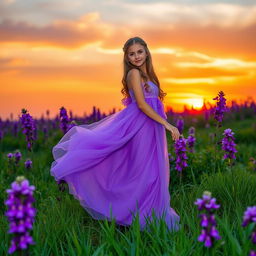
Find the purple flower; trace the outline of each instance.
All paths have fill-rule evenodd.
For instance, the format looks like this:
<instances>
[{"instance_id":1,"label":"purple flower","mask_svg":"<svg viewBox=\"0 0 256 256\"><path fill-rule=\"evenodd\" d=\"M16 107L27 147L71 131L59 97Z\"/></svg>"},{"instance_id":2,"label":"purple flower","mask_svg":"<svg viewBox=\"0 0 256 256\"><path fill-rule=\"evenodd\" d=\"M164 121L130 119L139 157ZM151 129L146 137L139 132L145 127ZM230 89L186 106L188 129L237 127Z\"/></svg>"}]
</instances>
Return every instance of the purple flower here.
<instances>
[{"instance_id":1,"label":"purple flower","mask_svg":"<svg viewBox=\"0 0 256 256\"><path fill-rule=\"evenodd\" d=\"M180 172L186 167L188 166L186 161L188 158L186 154L186 139L184 138L180 138L175 142L174 147L175 145L176 161L176 170Z\"/></svg>"},{"instance_id":2,"label":"purple flower","mask_svg":"<svg viewBox=\"0 0 256 256\"><path fill-rule=\"evenodd\" d=\"M7 156L9 160L13 158L13 153L8 153Z\"/></svg>"},{"instance_id":3,"label":"purple flower","mask_svg":"<svg viewBox=\"0 0 256 256\"><path fill-rule=\"evenodd\" d=\"M176 159L169 153L168 152L169 161L172 162Z\"/></svg>"},{"instance_id":4,"label":"purple flower","mask_svg":"<svg viewBox=\"0 0 256 256\"><path fill-rule=\"evenodd\" d=\"M29 159L27 159L24 164L26 169L28 169L32 168L32 161Z\"/></svg>"},{"instance_id":5,"label":"purple flower","mask_svg":"<svg viewBox=\"0 0 256 256\"><path fill-rule=\"evenodd\" d=\"M194 151L194 146L196 141L195 134L195 129L193 126L189 128L189 135L186 142L187 142L187 145L189 149L189 151L193 153L195 150Z\"/></svg>"},{"instance_id":6,"label":"purple flower","mask_svg":"<svg viewBox=\"0 0 256 256\"><path fill-rule=\"evenodd\" d=\"M247 207L247 209L244 213L242 226L244 226L244 227L248 225L249 223L256 222L256 206L251 206L253 207Z\"/></svg>"},{"instance_id":7,"label":"purple flower","mask_svg":"<svg viewBox=\"0 0 256 256\"><path fill-rule=\"evenodd\" d=\"M191 126L189 129L188 133L190 134L188 135L192 135L195 136L195 127Z\"/></svg>"},{"instance_id":8,"label":"purple flower","mask_svg":"<svg viewBox=\"0 0 256 256\"><path fill-rule=\"evenodd\" d=\"M0 141L3 139L4 135L4 133L1 129L0 127Z\"/></svg>"},{"instance_id":9,"label":"purple flower","mask_svg":"<svg viewBox=\"0 0 256 256\"><path fill-rule=\"evenodd\" d=\"M43 129L44 138L47 138L48 136L48 130L46 126L44 126Z\"/></svg>"},{"instance_id":10,"label":"purple flower","mask_svg":"<svg viewBox=\"0 0 256 256\"><path fill-rule=\"evenodd\" d=\"M216 97L212 99L217 101L216 105L217 105L214 109L214 118L218 123L219 128L221 125L222 120L223 122L224 113L228 111L228 107L227 109L226 104L225 93L224 95L223 91L220 91L217 97Z\"/></svg>"},{"instance_id":11,"label":"purple flower","mask_svg":"<svg viewBox=\"0 0 256 256\"><path fill-rule=\"evenodd\" d=\"M57 182L59 190L63 192L64 190L65 192L65 187L66 181L64 180L58 180Z\"/></svg>"},{"instance_id":12,"label":"purple flower","mask_svg":"<svg viewBox=\"0 0 256 256\"><path fill-rule=\"evenodd\" d=\"M249 256L256 256L256 251L252 251L254 250L250 251L250 252Z\"/></svg>"},{"instance_id":13,"label":"purple flower","mask_svg":"<svg viewBox=\"0 0 256 256\"><path fill-rule=\"evenodd\" d=\"M228 159L226 158L232 159L236 159L235 154L237 151L235 147L236 145L234 141L234 137L233 136L234 134L230 128L227 129L223 131L225 132L223 133L224 137L222 140L222 149L226 152L223 157L223 159Z\"/></svg>"},{"instance_id":14,"label":"purple flower","mask_svg":"<svg viewBox=\"0 0 256 256\"><path fill-rule=\"evenodd\" d=\"M245 227L250 224L253 223L255 224L252 231L250 238L251 238L251 241L255 246L256 242L256 210L256 206L250 206L252 207L247 207L246 211L244 213L243 219L242 226ZM254 250L252 250L249 255L256 255Z\"/></svg>"},{"instance_id":15,"label":"purple flower","mask_svg":"<svg viewBox=\"0 0 256 256\"><path fill-rule=\"evenodd\" d=\"M14 154L15 160L15 164L18 164L22 156L22 154L18 151L17 150Z\"/></svg>"},{"instance_id":16,"label":"purple flower","mask_svg":"<svg viewBox=\"0 0 256 256\"><path fill-rule=\"evenodd\" d=\"M220 240L221 238L217 229L216 228L216 222L214 212L216 210L221 206L217 204L216 203L216 199L211 197L211 193L207 191L206 190L203 194L202 198L199 198L193 203L198 206L198 211L202 212L199 216L200 220L200 224L202 228L201 233L198 237L198 241L203 242L205 247L212 247L214 240Z\"/></svg>"},{"instance_id":17,"label":"purple flower","mask_svg":"<svg viewBox=\"0 0 256 256\"><path fill-rule=\"evenodd\" d=\"M182 134L184 127L184 121L180 116L179 118L176 122L176 126L178 129L180 133L181 134Z\"/></svg>"},{"instance_id":18,"label":"purple flower","mask_svg":"<svg viewBox=\"0 0 256 256\"><path fill-rule=\"evenodd\" d=\"M34 223L34 219L36 214L36 209L31 205L35 200L33 196L33 191L35 190L35 186L29 184L29 181L23 176L18 176L15 181L11 185L11 189L7 189L8 197L4 204L7 206L7 210L4 215L7 216L9 223L9 229L8 233L14 235L11 241L11 245L8 251L9 255L13 253L17 250L22 250L27 249L30 244L35 244L32 237L29 234L29 232L32 228L32 224Z\"/></svg>"},{"instance_id":19,"label":"purple flower","mask_svg":"<svg viewBox=\"0 0 256 256\"><path fill-rule=\"evenodd\" d=\"M21 124L23 129L23 133L26 135L27 147L30 152L31 150L33 145L33 141L36 139L34 137L35 123L33 119L29 113L28 114L26 109L22 109L22 116L20 118Z\"/></svg>"},{"instance_id":20,"label":"purple flower","mask_svg":"<svg viewBox=\"0 0 256 256\"><path fill-rule=\"evenodd\" d=\"M60 110L60 127L62 130L64 134L68 131L68 126L69 120L66 109L63 107L61 107Z\"/></svg>"},{"instance_id":21,"label":"purple flower","mask_svg":"<svg viewBox=\"0 0 256 256\"><path fill-rule=\"evenodd\" d=\"M16 121L15 121L13 125L13 134L16 138L17 137L18 131L18 123L20 122Z\"/></svg>"}]
</instances>

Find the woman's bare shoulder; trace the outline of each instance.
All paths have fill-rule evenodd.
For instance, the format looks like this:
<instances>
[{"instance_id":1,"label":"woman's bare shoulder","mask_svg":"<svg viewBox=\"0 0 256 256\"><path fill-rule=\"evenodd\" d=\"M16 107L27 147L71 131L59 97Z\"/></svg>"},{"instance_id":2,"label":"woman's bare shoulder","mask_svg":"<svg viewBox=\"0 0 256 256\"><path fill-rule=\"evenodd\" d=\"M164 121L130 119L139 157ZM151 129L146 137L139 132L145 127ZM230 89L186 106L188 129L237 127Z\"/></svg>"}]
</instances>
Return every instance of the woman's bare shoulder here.
<instances>
[{"instance_id":1,"label":"woman's bare shoulder","mask_svg":"<svg viewBox=\"0 0 256 256\"><path fill-rule=\"evenodd\" d=\"M138 69L134 68L132 68L132 69L128 71L126 79L128 88L130 89L129 86L130 80L135 77L138 79L139 77L140 83L144 83L143 84L147 82L148 82L148 80L144 80L140 73Z\"/></svg>"}]
</instances>

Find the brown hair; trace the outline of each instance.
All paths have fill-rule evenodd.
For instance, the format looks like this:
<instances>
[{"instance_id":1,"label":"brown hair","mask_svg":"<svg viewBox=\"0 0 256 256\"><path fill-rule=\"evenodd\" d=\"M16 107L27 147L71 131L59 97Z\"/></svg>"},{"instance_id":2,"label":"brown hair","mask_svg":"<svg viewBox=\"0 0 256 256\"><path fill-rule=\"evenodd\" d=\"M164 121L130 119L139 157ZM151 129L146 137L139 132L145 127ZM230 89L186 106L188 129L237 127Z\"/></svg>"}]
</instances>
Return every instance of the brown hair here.
<instances>
[{"instance_id":1,"label":"brown hair","mask_svg":"<svg viewBox=\"0 0 256 256\"><path fill-rule=\"evenodd\" d=\"M124 56L123 61L123 69L124 71L122 81L123 87L121 91L121 92L124 96L123 100L125 101L126 99L130 97L130 96L126 80L128 72L133 68L134 68L138 69L140 73L143 80L147 81L148 79L157 85L159 89L159 95L158 95L161 101L163 101L163 100L166 95L167 94L161 90L159 81L155 73L153 68L151 55L145 41L139 37L134 37L127 40L123 47ZM135 44L137 43L141 44L144 48L146 52L147 55L146 60L146 68L148 76L143 72L140 68L133 65L129 62L127 56L129 47L134 44ZM146 82L144 86L145 86L146 91L149 87L149 86Z\"/></svg>"}]
</instances>

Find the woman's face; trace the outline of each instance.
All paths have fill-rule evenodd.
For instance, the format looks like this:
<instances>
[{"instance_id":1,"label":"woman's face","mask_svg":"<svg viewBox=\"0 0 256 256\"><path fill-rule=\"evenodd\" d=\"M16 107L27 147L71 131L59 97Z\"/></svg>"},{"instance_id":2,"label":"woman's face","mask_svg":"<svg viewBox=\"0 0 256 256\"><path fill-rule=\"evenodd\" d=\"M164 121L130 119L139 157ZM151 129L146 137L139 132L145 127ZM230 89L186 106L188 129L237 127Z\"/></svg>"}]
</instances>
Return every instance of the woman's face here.
<instances>
[{"instance_id":1,"label":"woman's face","mask_svg":"<svg viewBox=\"0 0 256 256\"><path fill-rule=\"evenodd\" d=\"M132 45L128 48L127 57L129 62L134 65L139 67L142 66L145 62L147 55L143 45L139 44L140 43L136 43Z\"/></svg>"}]
</instances>

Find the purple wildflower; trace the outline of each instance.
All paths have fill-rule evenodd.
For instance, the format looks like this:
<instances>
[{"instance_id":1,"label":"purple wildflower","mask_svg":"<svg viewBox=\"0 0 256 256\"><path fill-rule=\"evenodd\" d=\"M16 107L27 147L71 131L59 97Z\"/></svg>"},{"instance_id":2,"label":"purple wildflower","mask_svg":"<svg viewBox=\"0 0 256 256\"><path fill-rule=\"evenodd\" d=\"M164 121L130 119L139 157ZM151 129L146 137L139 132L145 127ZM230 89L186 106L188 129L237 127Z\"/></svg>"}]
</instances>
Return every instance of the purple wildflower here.
<instances>
[{"instance_id":1,"label":"purple wildflower","mask_svg":"<svg viewBox=\"0 0 256 256\"><path fill-rule=\"evenodd\" d=\"M32 207L32 204L35 200L33 196L33 191L35 190L35 186L29 185L29 181L23 176L18 176L15 181L11 185L11 189L7 189L8 197L5 203L8 208L4 215L7 216L9 223L9 229L8 233L10 233L14 235L12 239L10 249L9 247L8 253L11 254L18 250L23 250L28 248L29 244L35 244L32 237L29 235L29 231L32 229L32 225L36 214L36 209Z\"/></svg>"},{"instance_id":2,"label":"purple wildflower","mask_svg":"<svg viewBox=\"0 0 256 256\"><path fill-rule=\"evenodd\" d=\"M22 154L18 151L17 150L14 154L15 160L15 164L18 164L22 156Z\"/></svg>"},{"instance_id":3,"label":"purple wildflower","mask_svg":"<svg viewBox=\"0 0 256 256\"><path fill-rule=\"evenodd\" d=\"M229 128L227 129L225 129L223 135L225 136L222 140L222 148L226 153L224 155L223 159L228 159L226 158L232 159L236 159L235 154L237 151L235 147L236 145L234 141L234 136L233 138L234 132Z\"/></svg>"},{"instance_id":4,"label":"purple wildflower","mask_svg":"<svg viewBox=\"0 0 256 256\"><path fill-rule=\"evenodd\" d=\"M61 107L60 110L60 127L62 130L64 134L68 131L68 126L69 120L66 109L63 107Z\"/></svg>"},{"instance_id":5,"label":"purple wildflower","mask_svg":"<svg viewBox=\"0 0 256 256\"><path fill-rule=\"evenodd\" d=\"M43 129L44 138L47 138L48 136L48 130L46 126L44 126Z\"/></svg>"},{"instance_id":6,"label":"purple wildflower","mask_svg":"<svg viewBox=\"0 0 256 256\"><path fill-rule=\"evenodd\" d=\"M2 131L0 127L0 141L3 139L4 135L3 129Z\"/></svg>"},{"instance_id":7,"label":"purple wildflower","mask_svg":"<svg viewBox=\"0 0 256 256\"><path fill-rule=\"evenodd\" d=\"M168 153L169 161L172 162L176 159L170 154L172 153Z\"/></svg>"},{"instance_id":8,"label":"purple wildflower","mask_svg":"<svg viewBox=\"0 0 256 256\"><path fill-rule=\"evenodd\" d=\"M194 149L194 145L196 140L195 135L195 129L194 127L190 127L189 130L189 135L186 141L187 145L189 149L189 151L193 153L195 151Z\"/></svg>"},{"instance_id":9,"label":"purple wildflower","mask_svg":"<svg viewBox=\"0 0 256 256\"><path fill-rule=\"evenodd\" d=\"M32 161L29 159L27 159L24 164L26 169L31 169L32 167Z\"/></svg>"},{"instance_id":10,"label":"purple wildflower","mask_svg":"<svg viewBox=\"0 0 256 256\"><path fill-rule=\"evenodd\" d=\"M66 181L64 180L58 180L57 182L59 190L63 192L64 190L65 192L65 187Z\"/></svg>"},{"instance_id":11,"label":"purple wildflower","mask_svg":"<svg viewBox=\"0 0 256 256\"><path fill-rule=\"evenodd\" d=\"M214 239L218 240L221 239L221 238L217 229L216 228L216 222L214 212L216 210L221 206L217 204L216 203L216 199L211 197L211 193L207 191L206 190L203 194L202 198L199 198L193 203L198 206L198 210L203 213L199 214L199 218L201 219L200 224L202 228L201 234L198 237L198 241L203 242L205 247L212 247L213 245Z\"/></svg>"},{"instance_id":12,"label":"purple wildflower","mask_svg":"<svg viewBox=\"0 0 256 256\"><path fill-rule=\"evenodd\" d=\"M208 122L210 115L210 111L206 109L204 113L204 117L206 122L208 123Z\"/></svg>"},{"instance_id":13,"label":"purple wildflower","mask_svg":"<svg viewBox=\"0 0 256 256\"><path fill-rule=\"evenodd\" d=\"M252 223L256 224L256 206L250 206L252 207L247 207L246 211L244 213L242 225L244 227L251 224ZM251 241L255 246L256 242L256 226L255 224L251 234ZM256 255L255 252L256 251L251 251L249 255Z\"/></svg>"},{"instance_id":14,"label":"purple wildflower","mask_svg":"<svg viewBox=\"0 0 256 256\"><path fill-rule=\"evenodd\" d=\"M228 112L228 108L226 106L226 102L225 95L222 90L218 94L218 96L212 99L217 101L217 105L214 109L214 118L218 123L219 128L221 125L222 120L223 122L224 112Z\"/></svg>"},{"instance_id":15,"label":"purple wildflower","mask_svg":"<svg viewBox=\"0 0 256 256\"><path fill-rule=\"evenodd\" d=\"M8 160L8 164L11 165L13 165L15 161L15 158L13 153L8 153L7 156Z\"/></svg>"},{"instance_id":16,"label":"purple wildflower","mask_svg":"<svg viewBox=\"0 0 256 256\"><path fill-rule=\"evenodd\" d=\"M28 114L26 109L22 109L22 116L20 117L21 125L22 123L23 132L26 136L27 146L28 150L31 151L33 145L34 137L35 124L33 119L29 113Z\"/></svg>"},{"instance_id":17,"label":"purple wildflower","mask_svg":"<svg viewBox=\"0 0 256 256\"><path fill-rule=\"evenodd\" d=\"M178 129L180 133L181 134L182 134L184 127L184 120L180 117L179 117L176 122L176 126Z\"/></svg>"},{"instance_id":18,"label":"purple wildflower","mask_svg":"<svg viewBox=\"0 0 256 256\"><path fill-rule=\"evenodd\" d=\"M9 160L13 158L13 153L8 153L7 156Z\"/></svg>"},{"instance_id":19,"label":"purple wildflower","mask_svg":"<svg viewBox=\"0 0 256 256\"><path fill-rule=\"evenodd\" d=\"M17 137L18 131L18 120L17 122L15 121L13 125L13 134L16 138Z\"/></svg>"},{"instance_id":20,"label":"purple wildflower","mask_svg":"<svg viewBox=\"0 0 256 256\"><path fill-rule=\"evenodd\" d=\"M180 138L175 142L174 147L175 145L176 161L176 170L180 172L186 167L188 166L186 161L188 158L186 154L186 139L184 138Z\"/></svg>"},{"instance_id":21,"label":"purple wildflower","mask_svg":"<svg viewBox=\"0 0 256 256\"><path fill-rule=\"evenodd\" d=\"M188 133L190 134L188 135L195 135L195 127L191 126L189 129Z\"/></svg>"}]
</instances>

